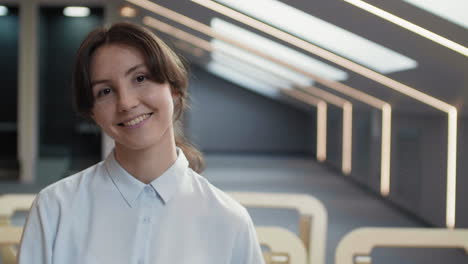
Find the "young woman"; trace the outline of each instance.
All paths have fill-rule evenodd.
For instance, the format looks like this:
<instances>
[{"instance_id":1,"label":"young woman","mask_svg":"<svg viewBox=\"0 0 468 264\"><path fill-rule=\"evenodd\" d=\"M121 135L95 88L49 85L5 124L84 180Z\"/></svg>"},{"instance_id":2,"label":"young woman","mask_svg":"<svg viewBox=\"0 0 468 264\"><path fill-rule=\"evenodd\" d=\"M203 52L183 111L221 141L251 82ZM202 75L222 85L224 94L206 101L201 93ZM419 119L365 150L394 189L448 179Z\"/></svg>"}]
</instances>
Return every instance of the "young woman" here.
<instances>
[{"instance_id":1,"label":"young woman","mask_svg":"<svg viewBox=\"0 0 468 264\"><path fill-rule=\"evenodd\" d=\"M90 33L78 50L73 79L76 106L79 113L94 120L115 142L115 148L106 160L46 188L39 193L31 209L25 226L18 257L19 264L91 264L95 263L150 264L254 264L263 263L262 255L250 217L244 208L198 174L203 168L201 153L186 143L179 132L179 120L186 106L187 94L187 77L185 69L176 55L154 34L138 26L127 23L118 23L108 29L100 28Z\"/></svg>"}]
</instances>

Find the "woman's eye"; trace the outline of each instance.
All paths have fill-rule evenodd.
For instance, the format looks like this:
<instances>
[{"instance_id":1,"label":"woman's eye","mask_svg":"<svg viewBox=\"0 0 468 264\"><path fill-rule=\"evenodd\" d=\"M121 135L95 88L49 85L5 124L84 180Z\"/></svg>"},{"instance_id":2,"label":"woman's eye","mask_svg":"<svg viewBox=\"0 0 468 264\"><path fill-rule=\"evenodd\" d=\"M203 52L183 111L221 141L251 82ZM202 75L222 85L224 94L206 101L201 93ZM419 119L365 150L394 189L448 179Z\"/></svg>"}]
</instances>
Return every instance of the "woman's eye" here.
<instances>
[{"instance_id":1,"label":"woman's eye","mask_svg":"<svg viewBox=\"0 0 468 264\"><path fill-rule=\"evenodd\" d=\"M137 83L138 82L142 82L146 80L147 79L146 76L142 75L138 76L136 78Z\"/></svg>"},{"instance_id":2,"label":"woman's eye","mask_svg":"<svg viewBox=\"0 0 468 264\"><path fill-rule=\"evenodd\" d=\"M102 97L110 93L111 93L111 89L109 88L103 88L105 89L101 89L98 93L97 95L98 99L100 97Z\"/></svg>"}]
</instances>

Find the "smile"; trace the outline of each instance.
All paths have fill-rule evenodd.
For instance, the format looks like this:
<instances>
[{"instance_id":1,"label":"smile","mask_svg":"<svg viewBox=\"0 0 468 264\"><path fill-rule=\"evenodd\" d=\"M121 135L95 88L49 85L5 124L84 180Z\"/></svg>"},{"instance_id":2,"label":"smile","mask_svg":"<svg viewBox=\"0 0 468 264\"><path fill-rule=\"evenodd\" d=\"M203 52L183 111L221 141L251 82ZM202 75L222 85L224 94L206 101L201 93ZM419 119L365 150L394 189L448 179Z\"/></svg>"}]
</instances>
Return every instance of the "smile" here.
<instances>
[{"instance_id":1,"label":"smile","mask_svg":"<svg viewBox=\"0 0 468 264\"><path fill-rule=\"evenodd\" d=\"M120 123L118 124L119 126L130 127L134 127L140 124L147 119L153 114L151 113L147 113L149 114L144 114L137 117L129 121Z\"/></svg>"}]
</instances>

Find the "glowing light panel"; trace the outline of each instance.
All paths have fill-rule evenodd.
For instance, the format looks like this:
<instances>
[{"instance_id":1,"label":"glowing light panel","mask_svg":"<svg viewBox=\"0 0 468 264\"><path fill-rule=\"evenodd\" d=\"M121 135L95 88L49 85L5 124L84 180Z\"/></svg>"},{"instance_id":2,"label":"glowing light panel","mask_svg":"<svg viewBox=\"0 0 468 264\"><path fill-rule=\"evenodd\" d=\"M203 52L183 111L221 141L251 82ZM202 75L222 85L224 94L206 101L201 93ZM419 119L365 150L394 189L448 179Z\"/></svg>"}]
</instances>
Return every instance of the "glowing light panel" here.
<instances>
[{"instance_id":1,"label":"glowing light panel","mask_svg":"<svg viewBox=\"0 0 468 264\"><path fill-rule=\"evenodd\" d=\"M280 60L284 61L302 68L307 71L321 76L328 79L341 81L347 79L347 73L333 67L327 64L312 58L276 42L260 36L259 35L218 18L213 18L211 21L211 26L215 32L231 38L269 54Z\"/></svg>"},{"instance_id":2,"label":"glowing light panel","mask_svg":"<svg viewBox=\"0 0 468 264\"><path fill-rule=\"evenodd\" d=\"M123 17L130 17L128 18L135 17L137 14L137 12L135 8L128 6L123 6L120 10L120 15Z\"/></svg>"},{"instance_id":3,"label":"glowing light panel","mask_svg":"<svg viewBox=\"0 0 468 264\"><path fill-rule=\"evenodd\" d=\"M366 11L382 18L388 21L426 38L455 51L465 56L468 56L468 48L428 30L392 14L372 5L360 0L342 0L349 3ZM444 2L440 4L448 4ZM462 10L466 12L466 10Z\"/></svg>"},{"instance_id":4,"label":"glowing light panel","mask_svg":"<svg viewBox=\"0 0 468 264\"><path fill-rule=\"evenodd\" d=\"M244 62L231 57L224 54L215 52L210 55L212 55L212 59L218 62L221 62L231 68L235 69L240 72L249 73L247 74L265 83L267 83L274 87L277 87L290 89L294 86L293 83L273 74L251 64L248 64Z\"/></svg>"},{"instance_id":5,"label":"glowing light panel","mask_svg":"<svg viewBox=\"0 0 468 264\"><path fill-rule=\"evenodd\" d=\"M64 7L63 13L65 16L72 17L85 17L89 16L90 12L90 9L87 7L70 6L65 8Z\"/></svg>"},{"instance_id":6,"label":"glowing light panel","mask_svg":"<svg viewBox=\"0 0 468 264\"><path fill-rule=\"evenodd\" d=\"M216 61L212 61L205 67L208 71L220 77L238 85L246 88L255 92L271 98L276 98L280 95L279 89L275 88L268 84L259 81L243 74L235 71L231 68Z\"/></svg>"},{"instance_id":7,"label":"glowing light panel","mask_svg":"<svg viewBox=\"0 0 468 264\"><path fill-rule=\"evenodd\" d=\"M438 0L402 0L434 14L452 22L468 29L468 18L467 14L468 10L468 1L452 0L446 0L442 1Z\"/></svg>"},{"instance_id":8,"label":"glowing light panel","mask_svg":"<svg viewBox=\"0 0 468 264\"><path fill-rule=\"evenodd\" d=\"M396 52L392 50L332 24L312 16L302 11L276 0L216 0L216 1L257 19L281 29L298 37L327 49L384 74L416 68L418 64L415 60ZM287 20L284 14L288 14Z\"/></svg>"},{"instance_id":9,"label":"glowing light panel","mask_svg":"<svg viewBox=\"0 0 468 264\"><path fill-rule=\"evenodd\" d=\"M5 6L0 6L0 16L6 16L8 13L8 8Z\"/></svg>"},{"instance_id":10,"label":"glowing light panel","mask_svg":"<svg viewBox=\"0 0 468 264\"><path fill-rule=\"evenodd\" d=\"M296 83L303 85L311 85L313 82L313 80L309 78L277 64L248 52L242 49L233 46L224 42L218 40L212 39L211 43L214 49L213 55L216 56L217 53L221 52L238 58L242 58L242 60L247 61L252 64L260 68L265 69L280 76L287 77L287 79L292 80Z\"/></svg>"}]
</instances>

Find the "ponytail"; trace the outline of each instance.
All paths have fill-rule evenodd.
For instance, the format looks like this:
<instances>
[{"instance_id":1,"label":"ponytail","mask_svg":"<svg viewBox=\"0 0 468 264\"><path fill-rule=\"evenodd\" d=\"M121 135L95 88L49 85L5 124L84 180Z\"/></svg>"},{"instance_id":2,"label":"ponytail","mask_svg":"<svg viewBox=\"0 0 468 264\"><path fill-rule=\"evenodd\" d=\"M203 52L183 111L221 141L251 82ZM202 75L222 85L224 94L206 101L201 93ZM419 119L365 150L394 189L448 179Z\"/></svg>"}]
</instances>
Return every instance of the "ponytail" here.
<instances>
[{"instance_id":1,"label":"ponytail","mask_svg":"<svg viewBox=\"0 0 468 264\"><path fill-rule=\"evenodd\" d=\"M175 132L175 140L176 146L180 148L182 150L186 157L189 163L189 167L196 172L200 174L204 171L205 167L205 163L203 155L200 151L187 140L183 134L182 130L180 128L179 122L176 122L178 123L174 126Z\"/></svg>"}]
</instances>

